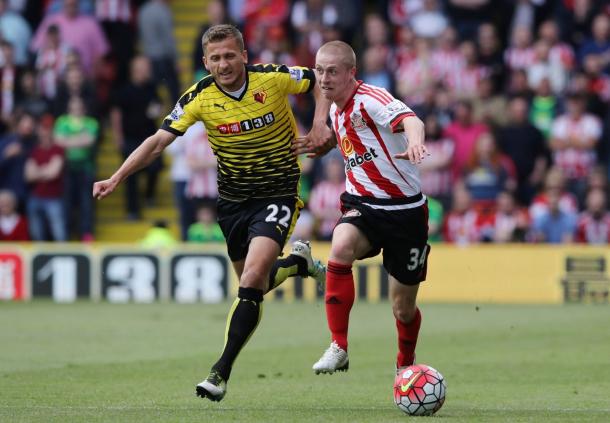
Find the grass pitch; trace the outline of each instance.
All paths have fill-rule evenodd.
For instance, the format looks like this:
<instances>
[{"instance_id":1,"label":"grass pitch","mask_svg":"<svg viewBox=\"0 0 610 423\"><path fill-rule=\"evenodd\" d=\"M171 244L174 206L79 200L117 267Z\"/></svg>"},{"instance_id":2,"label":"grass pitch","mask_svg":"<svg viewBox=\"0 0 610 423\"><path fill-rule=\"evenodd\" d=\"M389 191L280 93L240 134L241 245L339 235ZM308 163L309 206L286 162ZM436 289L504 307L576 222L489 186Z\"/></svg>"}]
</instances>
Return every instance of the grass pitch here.
<instances>
[{"instance_id":1,"label":"grass pitch","mask_svg":"<svg viewBox=\"0 0 610 423\"><path fill-rule=\"evenodd\" d=\"M354 305L350 335L350 369L348 373L314 376L310 367L329 344L323 304L286 304L266 302L263 319L258 330L239 357L225 399L217 404L195 397L194 386L204 378L221 349L227 305L119 305L84 303L61 305L44 302L18 304L0 303L0 422L400 422L410 419L396 408L391 400L396 344L394 324L388 303ZM610 309L606 306L520 306L423 304L423 321L418 349L418 361L435 367L445 375L448 387L446 403L433 419L448 422L610 422Z\"/></svg>"}]
</instances>

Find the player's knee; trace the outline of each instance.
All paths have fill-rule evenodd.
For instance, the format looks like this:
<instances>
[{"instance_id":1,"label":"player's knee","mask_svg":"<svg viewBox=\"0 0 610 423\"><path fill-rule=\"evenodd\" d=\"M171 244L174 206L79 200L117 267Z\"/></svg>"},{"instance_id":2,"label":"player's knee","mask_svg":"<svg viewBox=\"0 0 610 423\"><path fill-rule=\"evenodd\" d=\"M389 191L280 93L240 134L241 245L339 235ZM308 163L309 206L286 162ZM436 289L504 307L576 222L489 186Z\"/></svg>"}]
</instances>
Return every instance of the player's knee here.
<instances>
[{"instance_id":1,"label":"player's knee","mask_svg":"<svg viewBox=\"0 0 610 423\"><path fill-rule=\"evenodd\" d=\"M267 274L259 269L252 268L250 269L244 269L240 279L239 286L245 288L253 288L265 290L268 284L268 274Z\"/></svg>"},{"instance_id":2,"label":"player's knee","mask_svg":"<svg viewBox=\"0 0 610 423\"><path fill-rule=\"evenodd\" d=\"M356 252L354 243L347 240L333 240L331 247L331 255L330 253L331 260L336 261L343 263L351 263L356 259L355 254Z\"/></svg>"},{"instance_id":3,"label":"player's knee","mask_svg":"<svg viewBox=\"0 0 610 423\"><path fill-rule=\"evenodd\" d=\"M415 316L416 311L416 307L415 303L406 302L401 299L394 299L392 306L392 310L395 318L400 321L404 323L410 323Z\"/></svg>"}]
</instances>

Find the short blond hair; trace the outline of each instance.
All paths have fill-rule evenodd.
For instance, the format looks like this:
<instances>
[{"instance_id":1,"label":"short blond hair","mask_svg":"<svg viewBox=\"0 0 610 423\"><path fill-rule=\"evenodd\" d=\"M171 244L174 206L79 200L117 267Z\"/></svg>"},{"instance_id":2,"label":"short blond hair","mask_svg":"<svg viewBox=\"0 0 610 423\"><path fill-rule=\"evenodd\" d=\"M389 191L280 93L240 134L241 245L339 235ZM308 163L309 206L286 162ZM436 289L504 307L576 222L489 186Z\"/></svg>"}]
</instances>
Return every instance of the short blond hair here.
<instances>
[{"instance_id":1,"label":"short blond hair","mask_svg":"<svg viewBox=\"0 0 610 423\"><path fill-rule=\"evenodd\" d=\"M211 27L206 31L202 37L202 44L204 55L208 44L211 43L223 41L229 38L234 38L237 42L239 48L243 51L245 48L245 46L242 33L234 26L229 24L220 24Z\"/></svg>"},{"instance_id":2,"label":"short blond hair","mask_svg":"<svg viewBox=\"0 0 610 423\"><path fill-rule=\"evenodd\" d=\"M342 63L350 69L356 67L356 56L354 51L350 45L344 42L339 40L334 40L326 43L319 48L318 53L324 51L322 50L334 49L340 57Z\"/></svg>"}]
</instances>

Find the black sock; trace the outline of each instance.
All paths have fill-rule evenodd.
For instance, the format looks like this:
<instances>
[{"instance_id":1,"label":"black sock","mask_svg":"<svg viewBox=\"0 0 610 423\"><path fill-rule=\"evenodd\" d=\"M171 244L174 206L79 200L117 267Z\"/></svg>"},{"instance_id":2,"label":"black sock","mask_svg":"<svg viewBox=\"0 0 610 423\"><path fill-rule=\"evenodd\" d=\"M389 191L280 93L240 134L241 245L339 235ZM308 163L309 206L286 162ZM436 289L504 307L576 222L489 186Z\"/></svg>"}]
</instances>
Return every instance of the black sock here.
<instances>
[{"instance_id":1,"label":"black sock","mask_svg":"<svg viewBox=\"0 0 610 423\"><path fill-rule=\"evenodd\" d=\"M225 343L222 355L213 367L226 382L229 379L233 364L239 353L257 327L262 315L262 311L263 291L253 288L244 288L240 287L238 291L238 297L234 302L227 319L227 327Z\"/></svg>"},{"instance_id":2,"label":"black sock","mask_svg":"<svg viewBox=\"0 0 610 423\"><path fill-rule=\"evenodd\" d=\"M294 276L308 277L307 261L303 258L296 255L292 254L285 258L276 260L270 273L268 289L267 292L277 287L289 277Z\"/></svg>"}]
</instances>

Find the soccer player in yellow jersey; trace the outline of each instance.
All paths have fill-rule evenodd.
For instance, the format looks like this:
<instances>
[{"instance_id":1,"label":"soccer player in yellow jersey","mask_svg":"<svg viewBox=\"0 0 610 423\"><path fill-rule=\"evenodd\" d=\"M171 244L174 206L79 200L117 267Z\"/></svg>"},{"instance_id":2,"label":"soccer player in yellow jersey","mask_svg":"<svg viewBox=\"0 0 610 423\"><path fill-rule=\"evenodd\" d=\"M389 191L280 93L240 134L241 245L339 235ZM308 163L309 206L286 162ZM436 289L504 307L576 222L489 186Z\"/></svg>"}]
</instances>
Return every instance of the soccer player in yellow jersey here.
<instances>
[{"instance_id":1,"label":"soccer player in yellow jersey","mask_svg":"<svg viewBox=\"0 0 610 423\"><path fill-rule=\"evenodd\" d=\"M207 378L196 386L197 395L217 402L224 397L228 380L236 357L255 330L262 315L263 294L293 275L312 276L319 280L325 279L325 268L318 262L313 261L308 243L296 241L288 258L277 260L296 222L302 203L297 194L300 169L295 156L291 152L291 145L297 134L295 121L287 96L315 90L316 108L312 129L306 137L319 145L332 140L331 130L325 125L331 103L321 96L312 69L272 65L248 65L242 34L232 25L218 25L210 28L202 38L204 54L203 62L210 74L188 89L181 97L158 131L143 142L110 178L94 183L93 196L99 199L106 197L129 175L151 163L173 141L198 120L205 124L211 146L218 160L218 220L227 242L228 254L239 277L238 295L229 312L224 347L220 358L213 366Z\"/></svg>"}]
</instances>

